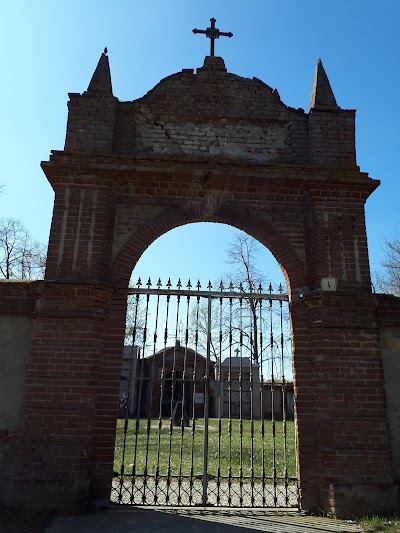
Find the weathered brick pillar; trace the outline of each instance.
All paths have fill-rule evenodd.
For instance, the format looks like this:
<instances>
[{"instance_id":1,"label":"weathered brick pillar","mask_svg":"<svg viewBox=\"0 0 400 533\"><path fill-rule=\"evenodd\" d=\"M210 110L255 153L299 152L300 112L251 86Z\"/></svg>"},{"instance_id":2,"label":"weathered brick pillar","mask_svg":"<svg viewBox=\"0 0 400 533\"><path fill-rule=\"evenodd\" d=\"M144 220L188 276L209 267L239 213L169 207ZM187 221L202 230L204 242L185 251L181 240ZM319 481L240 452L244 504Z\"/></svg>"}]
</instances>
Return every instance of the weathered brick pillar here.
<instances>
[{"instance_id":1,"label":"weathered brick pillar","mask_svg":"<svg viewBox=\"0 0 400 533\"><path fill-rule=\"evenodd\" d=\"M63 510L77 511L86 509L94 422L103 344L104 326L108 304L113 290L108 287L86 284L85 286L68 283L43 282L43 295L37 300L34 315L30 350L27 364L26 377L19 428L14 443L14 476L5 496L5 502L15 506L37 507L49 509L62 506Z\"/></svg>"},{"instance_id":2,"label":"weathered brick pillar","mask_svg":"<svg viewBox=\"0 0 400 533\"><path fill-rule=\"evenodd\" d=\"M370 294L354 294L350 293L325 293L305 295L303 300L307 310L309 323L311 356L310 372L314 372L315 386L315 409L318 421L323 509L339 516L359 515L396 507L397 489L393 483L391 472L391 459L379 331L374 319L375 307L375 296Z\"/></svg>"},{"instance_id":3,"label":"weathered brick pillar","mask_svg":"<svg viewBox=\"0 0 400 533\"><path fill-rule=\"evenodd\" d=\"M105 327L102 359L98 377L98 387L96 397L96 416L93 428L93 436L89 477L90 484L88 495L88 505L90 509L97 509L109 505L114 460L116 423L118 412L118 402L121 374L121 362L124 343L127 300L125 287L121 286L114 294L110 302L107 321Z\"/></svg>"},{"instance_id":4,"label":"weathered brick pillar","mask_svg":"<svg viewBox=\"0 0 400 533\"><path fill-rule=\"evenodd\" d=\"M295 385L295 407L297 471L299 486L300 505L302 510L316 513L322 508L321 491L321 472L318 426L318 415L315 408L316 402L316 393L312 359L310 351L310 343L307 310L299 296L294 294L290 306L292 331L293 367L293 377Z\"/></svg>"}]
</instances>

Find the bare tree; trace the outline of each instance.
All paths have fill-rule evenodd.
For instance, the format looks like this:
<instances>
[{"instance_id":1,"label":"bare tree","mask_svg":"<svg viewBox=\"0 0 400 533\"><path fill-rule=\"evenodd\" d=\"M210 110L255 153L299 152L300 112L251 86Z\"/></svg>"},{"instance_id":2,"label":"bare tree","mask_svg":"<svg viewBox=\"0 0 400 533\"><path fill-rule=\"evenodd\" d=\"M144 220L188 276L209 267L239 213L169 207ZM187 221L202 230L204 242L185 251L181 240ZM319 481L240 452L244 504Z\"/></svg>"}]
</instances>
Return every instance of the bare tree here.
<instances>
[{"instance_id":1,"label":"bare tree","mask_svg":"<svg viewBox=\"0 0 400 533\"><path fill-rule=\"evenodd\" d=\"M43 278L46 258L46 249L43 243L32 239L28 230L21 221L11 218L0 218L0 275L6 279L38 279Z\"/></svg>"},{"instance_id":2,"label":"bare tree","mask_svg":"<svg viewBox=\"0 0 400 533\"><path fill-rule=\"evenodd\" d=\"M376 291L395 295L400 297L400 237L397 233L394 237L384 239L383 243L385 252L385 256L382 262L382 271L377 273L376 272L374 284Z\"/></svg>"},{"instance_id":3,"label":"bare tree","mask_svg":"<svg viewBox=\"0 0 400 533\"><path fill-rule=\"evenodd\" d=\"M261 354L260 337L261 332L264 339L271 335L266 335L267 318L270 319L268 311L264 308L264 319L259 320L262 316L259 299L250 297L252 293L267 292L269 285L266 275L258 267L258 256L261 251L261 245L253 238L242 232L237 232L226 250L226 262L230 270L224 277L225 290L231 289L239 295L244 292L250 296L244 298L221 302L217 299L212 301L211 322L209 326L211 331L210 347L212 356L216 360L220 358L220 353L235 348L248 353L256 365L265 354ZM197 309L193 309L191 320L192 328L191 340L197 338L199 350L205 351L206 345L208 322L206 302L202 302ZM212 283L216 289L220 285L220 281ZM261 347L264 351L268 347L265 345Z\"/></svg>"},{"instance_id":4,"label":"bare tree","mask_svg":"<svg viewBox=\"0 0 400 533\"><path fill-rule=\"evenodd\" d=\"M211 316L208 315L208 302L204 299L192 308L189 329L189 337L194 347L204 356L207 350L207 343L208 329L210 329L210 356L213 361L219 360L219 352L223 349L221 345L225 347L227 335L225 312L222 321L220 315L219 303L216 299L211 301Z\"/></svg>"},{"instance_id":5,"label":"bare tree","mask_svg":"<svg viewBox=\"0 0 400 533\"><path fill-rule=\"evenodd\" d=\"M266 275L261 272L257 267L257 257L260 252L260 245L255 239L243 232L235 234L233 241L229 243L229 247L226 251L227 257L226 263L232 267L229 276L236 287L244 292L251 293L256 292L264 283L264 289L267 282ZM236 326L247 336L254 363L259 363L259 339L257 311L258 300L250 297L245 300L247 304L248 312L247 316L243 314L243 307L235 309L235 318ZM243 319L248 323L246 328L243 328Z\"/></svg>"}]
</instances>

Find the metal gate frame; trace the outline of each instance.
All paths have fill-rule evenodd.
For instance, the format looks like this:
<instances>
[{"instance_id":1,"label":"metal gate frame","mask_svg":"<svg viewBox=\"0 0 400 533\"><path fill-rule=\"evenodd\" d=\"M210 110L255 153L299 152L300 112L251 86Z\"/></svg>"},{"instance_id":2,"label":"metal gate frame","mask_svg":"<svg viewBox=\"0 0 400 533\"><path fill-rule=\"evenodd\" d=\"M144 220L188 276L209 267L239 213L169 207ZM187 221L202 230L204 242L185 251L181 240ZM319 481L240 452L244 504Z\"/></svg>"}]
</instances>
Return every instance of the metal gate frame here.
<instances>
[{"instance_id":1,"label":"metal gate frame","mask_svg":"<svg viewBox=\"0 0 400 533\"><path fill-rule=\"evenodd\" d=\"M184 290L179 279L176 290L169 281L163 289L160 279L154 289L149 279L144 289L139 278L137 287L127 291L136 301L133 321L131 362L128 377L128 394L126 406L132 405L132 394L136 403L136 414L126 409L122 433L121 467L119 472L114 472L111 499L114 503L140 505L257 507L298 507L297 477L288 471L287 405L284 354L284 321L283 302L290 302L281 285L275 295L270 284L266 294L260 285L256 290L252 287L246 292L240 283L237 291L231 282L226 292L221 281L218 291L214 291L210 282L204 291L199 281L193 290L190 280ZM263 368L264 337L263 310L269 320L269 329L271 409L270 425L272 444L272 470L266 471L266 421L263 408L264 383ZM201 368L204 395L203 414L204 423L203 450L203 470L201 474L194 472L194 450L197 425L196 406L196 388L199 384L196 372ZM209 466L210 445L210 395L213 391L217 396L217 444L218 468L212 473ZM212 303L219 302L219 360L215 363L211 361L212 330ZM206 301L206 353L204 357L199 353L199 311L201 301ZM245 329L243 308L247 305L251 308L250 318L251 328L248 338L252 345L248 364L243 357ZM239 470L237 476L232 472L232 425L239 425ZM226 476L221 473L222 434L224 427L229 432L229 468ZM228 357L222 362L222 303L227 301L229 309L229 325L225 340ZM189 475L183 473L185 430L187 426L191 433L191 465ZM243 430L250 430L251 451L249 476L243 475L244 467ZM178 343L179 330L178 325L181 302L186 299L187 306L183 348ZM174 473L172 466L174 427L180 432L179 469ZM162 436L165 428L169 432L167 471L162 471L160 460L162 453ZM194 299L196 322L194 337L194 350L189 347L190 302ZM232 352L234 333L237 328L239 357L238 380L233 380L234 370ZM255 444L254 429L255 421L260 421L260 464L254 465ZM157 343L160 336L160 301L165 297L163 349L156 351ZM174 348L167 347L170 332L168 328L171 311L176 311ZM277 382L281 391L282 423L276 420L275 407ZM162 415L162 404L167 384L170 389L170 408L166 421ZM150 298L156 299L155 331L149 332ZM274 349L279 346L282 372L280 381L276 382ZM150 472L149 448L152 444L157 446L157 463L154 471ZM273 302L278 302L279 340L275 342ZM144 466L138 471L140 439L146 443ZM234 423L232 399L235 392L239 398L238 422ZM157 425L151 424L156 417L152 416L155 393L159 388ZM244 396L250 397L250 421L245 423ZM234 328L232 324L233 302L237 302L239 327ZM171 378L167 377L167 353L173 349ZM282 450L277 449L277 424L282 426ZM178 355L181 347L184 351L183 372L178 370ZM185 390L192 390L189 402L192 417L186 411ZM142 296L145 300L144 317L140 317L139 303ZM157 376L156 357L162 359L161 375ZM152 346L150 358L144 355L149 339ZM278 473L276 457L280 454L283 462ZM133 445L133 463L129 464L129 448ZM225 396L228 403L228 417L224 416ZM227 359L227 379L224 380L225 371L222 367ZM142 353L136 349L139 333ZM176 299L175 310L171 304L171 297ZM194 352L194 362L189 362L191 352ZM245 373L249 380L242 379ZM254 474L258 467L259 475Z\"/></svg>"}]
</instances>

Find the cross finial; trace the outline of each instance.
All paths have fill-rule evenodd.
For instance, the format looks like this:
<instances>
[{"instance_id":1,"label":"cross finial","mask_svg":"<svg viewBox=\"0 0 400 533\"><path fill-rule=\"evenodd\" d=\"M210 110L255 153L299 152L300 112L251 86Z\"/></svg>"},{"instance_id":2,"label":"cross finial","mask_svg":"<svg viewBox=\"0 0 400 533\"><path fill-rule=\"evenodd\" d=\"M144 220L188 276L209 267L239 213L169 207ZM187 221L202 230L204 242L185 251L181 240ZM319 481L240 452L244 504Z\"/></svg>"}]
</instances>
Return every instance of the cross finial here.
<instances>
[{"instance_id":1,"label":"cross finial","mask_svg":"<svg viewBox=\"0 0 400 533\"><path fill-rule=\"evenodd\" d=\"M226 36L230 38L234 35L230 32L220 32L218 28L215 28L215 24L216 20L215 18L210 18L211 26L204 30L193 29L193 33L198 34L196 33L205 34L210 40L210 56L214 58L215 52L214 41L221 36Z\"/></svg>"}]
</instances>

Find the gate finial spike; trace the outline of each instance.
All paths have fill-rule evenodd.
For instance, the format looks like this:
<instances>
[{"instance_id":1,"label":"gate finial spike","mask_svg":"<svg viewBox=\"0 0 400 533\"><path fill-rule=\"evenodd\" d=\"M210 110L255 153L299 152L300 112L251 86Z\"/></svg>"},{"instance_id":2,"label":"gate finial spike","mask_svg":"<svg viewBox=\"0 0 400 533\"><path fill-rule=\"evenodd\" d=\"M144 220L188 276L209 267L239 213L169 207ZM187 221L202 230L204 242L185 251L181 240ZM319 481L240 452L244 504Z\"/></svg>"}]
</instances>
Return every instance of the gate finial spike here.
<instances>
[{"instance_id":1,"label":"gate finial spike","mask_svg":"<svg viewBox=\"0 0 400 533\"><path fill-rule=\"evenodd\" d=\"M172 285L171 280L172 279L168 278L168 281L166 285L168 289L170 289Z\"/></svg>"},{"instance_id":2,"label":"gate finial spike","mask_svg":"<svg viewBox=\"0 0 400 533\"><path fill-rule=\"evenodd\" d=\"M244 290L242 282L240 282L239 284L239 288L238 286L240 292L244 292Z\"/></svg>"},{"instance_id":3,"label":"gate finial spike","mask_svg":"<svg viewBox=\"0 0 400 533\"><path fill-rule=\"evenodd\" d=\"M157 284L157 288L160 289L162 285L161 279L159 277Z\"/></svg>"},{"instance_id":4,"label":"gate finial spike","mask_svg":"<svg viewBox=\"0 0 400 533\"><path fill-rule=\"evenodd\" d=\"M270 283L268 289L269 292L272 293L273 289L271 282Z\"/></svg>"},{"instance_id":5,"label":"gate finial spike","mask_svg":"<svg viewBox=\"0 0 400 533\"><path fill-rule=\"evenodd\" d=\"M141 278L139 277L137 282L136 285L139 289L142 284Z\"/></svg>"},{"instance_id":6,"label":"gate finial spike","mask_svg":"<svg viewBox=\"0 0 400 533\"><path fill-rule=\"evenodd\" d=\"M201 285L200 281L198 278L198 281L196 285L196 287L199 291L201 287Z\"/></svg>"},{"instance_id":7,"label":"gate finial spike","mask_svg":"<svg viewBox=\"0 0 400 533\"><path fill-rule=\"evenodd\" d=\"M259 293L262 293L262 285L260 281L257 291L258 290Z\"/></svg>"},{"instance_id":8,"label":"gate finial spike","mask_svg":"<svg viewBox=\"0 0 400 533\"><path fill-rule=\"evenodd\" d=\"M208 290L211 290L213 288L211 283L210 278L207 286Z\"/></svg>"},{"instance_id":9,"label":"gate finial spike","mask_svg":"<svg viewBox=\"0 0 400 533\"><path fill-rule=\"evenodd\" d=\"M283 292L283 290L282 283L280 283L278 290L278 291L281 295Z\"/></svg>"},{"instance_id":10,"label":"gate finial spike","mask_svg":"<svg viewBox=\"0 0 400 533\"><path fill-rule=\"evenodd\" d=\"M177 287L179 290L181 289L182 285L180 278L178 278Z\"/></svg>"},{"instance_id":11,"label":"gate finial spike","mask_svg":"<svg viewBox=\"0 0 400 533\"><path fill-rule=\"evenodd\" d=\"M229 290L232 292L234 289L234 285L231 279L229 286Z\"/></svg>"},{"instance_id":12,"label":"gate finial spike","mask_svg":"<svg viewBox=\"0 0 400 533\"><path fill-rule=\"evenodd\" d=\"M152 283L150 277L149 277L146 286L147 284L147 286L149 290L152 285Z\"/></svg>"},{"instance_id":13,"label":"gate finial spike","mask_svg":"<svg viewBox=\"0 0 400 533\"><path fill-rule=\"evenodd\" d=\"M192 286L190 279L191 278L188 279L187 288L190 290Z\"/></svg>"},{"instance_id":14,"label":"gate finial spike","mask_svg":"<svg viewBox=\"0 0 400 533\"><path fill-rule=\"evenodd\" d=\"M224 289L224 287L222 279L221 280L219 286L220 291L222 292Z\"/></svg>"}]
</instances>

